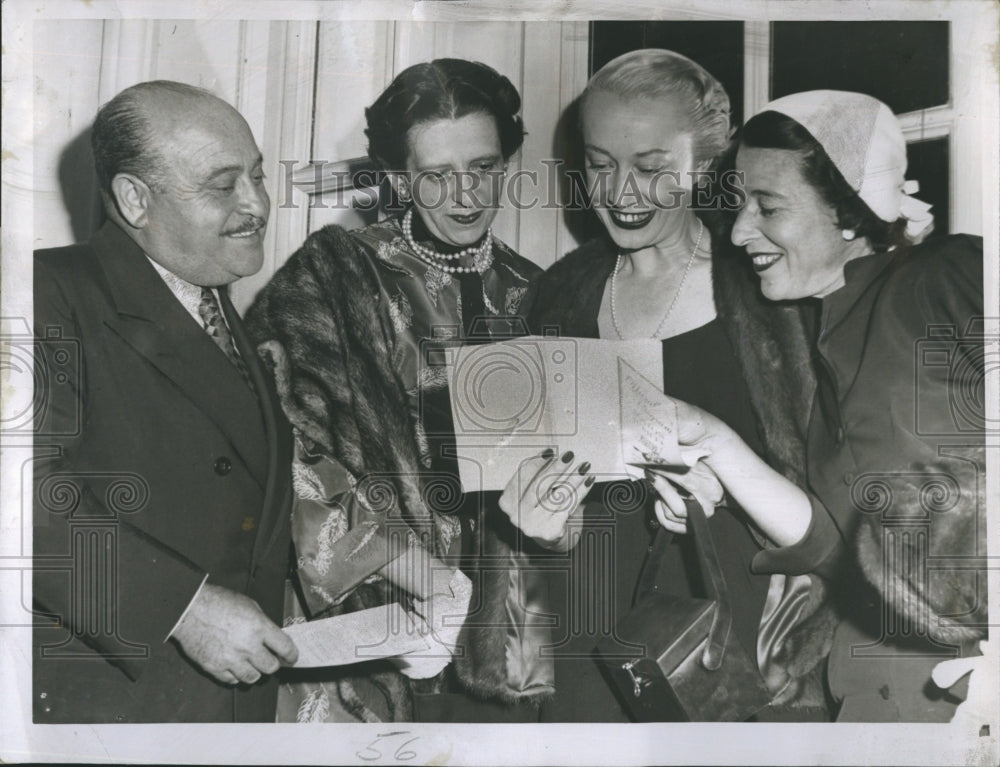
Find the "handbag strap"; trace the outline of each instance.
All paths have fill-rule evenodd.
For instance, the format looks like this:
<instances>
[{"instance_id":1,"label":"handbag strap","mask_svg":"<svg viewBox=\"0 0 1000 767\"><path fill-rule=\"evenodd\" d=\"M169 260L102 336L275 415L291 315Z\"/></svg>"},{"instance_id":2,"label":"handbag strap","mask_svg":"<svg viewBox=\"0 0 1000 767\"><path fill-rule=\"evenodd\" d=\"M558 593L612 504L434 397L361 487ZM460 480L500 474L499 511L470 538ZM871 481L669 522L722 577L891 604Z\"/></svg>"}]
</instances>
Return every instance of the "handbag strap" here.
<instances>
[{"instance_id":1,"label":"handbag strap","mask_svg":"<svg viewBox=\"0 0 1000 767\"><path fill-rule=\"evenodd\" d=\"M693 498L685 498L690 532L694 539L702 577L710 597L714 600L716 607L701 663L709 670L716 670L721 666L725 652L725 646L732 628L732 614L728 589L705 513L700 504ZM656 590L655 584L670 543L675 535L661 526L655 534L652 549L641 571L636 590L636 596Z\"/></svg>"},{"instance_id":2,"label":"handbag strap","mask_svg":"<svg viewBox=\"0 0 1000 767\"><path fill-rule=\"evenodd\" d=\"M709 670L716 670L721 666L725 651L725 646L732 628L732 614L728 590L715 544L709 528L707 518L701 505L695 499L685 499L687 510L689 529L694 538L706 587L716 602L716 609L702 658L702 665Z\"/></svg>"}]
</instances>

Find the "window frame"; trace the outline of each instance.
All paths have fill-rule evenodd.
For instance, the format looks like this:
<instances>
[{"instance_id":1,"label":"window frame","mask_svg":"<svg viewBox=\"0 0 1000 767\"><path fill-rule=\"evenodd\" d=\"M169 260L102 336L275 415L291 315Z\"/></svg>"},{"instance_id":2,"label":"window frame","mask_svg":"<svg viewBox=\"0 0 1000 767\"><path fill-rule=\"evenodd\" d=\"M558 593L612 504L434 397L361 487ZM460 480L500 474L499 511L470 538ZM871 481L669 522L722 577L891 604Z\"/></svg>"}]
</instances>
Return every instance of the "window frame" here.
<instances>
[{"instance_id":1,"label":"window frame","mask_svg":"<svg viewBox=\"0 0 1000 767\"><path fill-rule=\"evenodd\" d=\"M981 39L982 33L972 20L952 19L949 23L949 61L950 101L946 103L897 115L907 145L929 140L947 138L949 153L949 232L983 233L983 216L982 171L983 165L982 140L972 119L962 119L959 115L974 114L976 86L969 81L974 75L972 58L958 52L964 49L976 50L970 43ZM746 20L744 26L744 116L749 116L757 113L770 99L772 55L772 21L756 21Z\"/></svg>"}]
</instances>

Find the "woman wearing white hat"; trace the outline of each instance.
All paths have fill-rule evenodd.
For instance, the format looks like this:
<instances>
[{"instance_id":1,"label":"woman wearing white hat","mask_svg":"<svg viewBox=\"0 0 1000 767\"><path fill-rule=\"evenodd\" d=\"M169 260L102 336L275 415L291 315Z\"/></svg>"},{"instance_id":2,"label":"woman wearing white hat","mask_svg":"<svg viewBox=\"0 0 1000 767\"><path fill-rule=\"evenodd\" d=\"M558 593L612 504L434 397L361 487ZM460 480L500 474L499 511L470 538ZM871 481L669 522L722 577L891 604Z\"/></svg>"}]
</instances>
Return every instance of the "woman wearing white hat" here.
<instances>
[{"instance_id":1,"label":"woman wearing white hat","mask_svg":"<svg viewBox=\"0 0 1000 767\"><path fill-rule=\"evenodd\" d=\"M707 463L765 533L780 546L756 555L757 572L819 573L835 588L839 619L829 660L828 679L842 721L949 721L964 693L933 690L929 675L934 664L954 655L974 655L986 623L985 555L983 278L981 239L965 235L942 236L915 245L931 228L928 206L909 196L916 185L904 181L907 153L899 125L885 104L863 94L816 90L779 98L747 122L740 137L735 169L744 175L746 199L732 230L733 243L745 249L766 298L775 301L819 299L819 325L813 357L817 383L808 432L808 492L803 492L782 479L756 472L735 432L713 416L680 402L681 441L711 450ZM683 531L686 520L667 509L665 527Z\"/></svg>"}]
</instances>

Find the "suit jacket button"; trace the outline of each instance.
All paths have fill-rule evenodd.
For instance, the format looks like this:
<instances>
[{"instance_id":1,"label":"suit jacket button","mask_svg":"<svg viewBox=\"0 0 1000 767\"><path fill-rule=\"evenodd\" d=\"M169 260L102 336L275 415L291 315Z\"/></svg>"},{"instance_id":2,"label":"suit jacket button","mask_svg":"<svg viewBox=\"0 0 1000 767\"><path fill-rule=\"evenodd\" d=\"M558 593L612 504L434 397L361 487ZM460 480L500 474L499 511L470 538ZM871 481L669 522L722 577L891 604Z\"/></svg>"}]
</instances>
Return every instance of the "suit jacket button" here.
<instances>
[{"instance_id":1,"label":"suit jacket button","mask_svg":"<svg viewBox=\"0 0 1000 767\"><path fill-rule=\"evenodd\" d=\"M226 476L232 471L232 462L226 457L224 456L217 459L214 464L214 471L220 476Z\"/></svg>"}]
</instances>

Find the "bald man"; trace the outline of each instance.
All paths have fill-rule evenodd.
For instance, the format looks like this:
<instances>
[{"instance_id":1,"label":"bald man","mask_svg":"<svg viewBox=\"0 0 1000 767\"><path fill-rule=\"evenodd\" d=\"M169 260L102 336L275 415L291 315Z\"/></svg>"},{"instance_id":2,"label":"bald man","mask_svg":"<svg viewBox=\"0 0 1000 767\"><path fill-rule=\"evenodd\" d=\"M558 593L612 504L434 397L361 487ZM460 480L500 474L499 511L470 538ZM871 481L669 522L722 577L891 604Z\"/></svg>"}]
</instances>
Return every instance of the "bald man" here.
<instances>
[{"instance_id":1,"label":"bald man","mask_svg":"<svg viewBox=\"0 0 1000 767\"><path fill-rule=\"evenodd\" d=\"M265 375L227 294L228 284L260 270L270 202L264 187L261 154L245 120L228 104L202 90L170 81L141 83L120 93L99 111L93 130L94 157L108 220L88 243L35 253L36 365L42 389L36 412L34 525L34 600L38 615L33 644L34 722L273 722L278 688L272 673L296 660L297 648L279 628L289 551L291 431L278 405L270 375Z\"/></svg>"}]
</instances>

